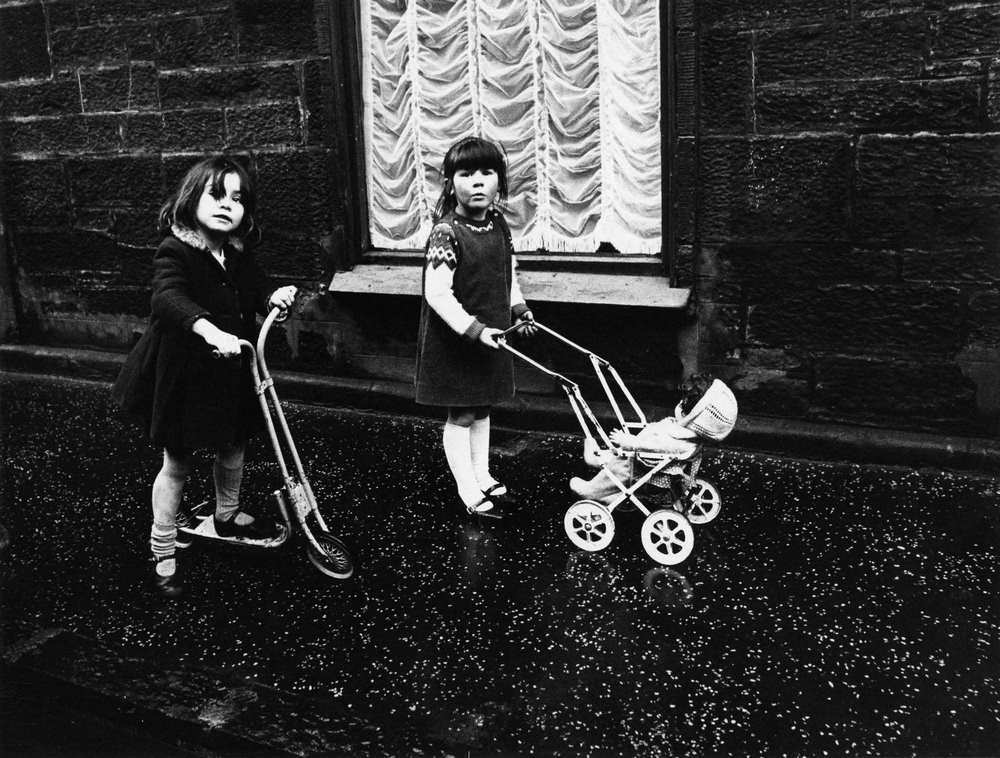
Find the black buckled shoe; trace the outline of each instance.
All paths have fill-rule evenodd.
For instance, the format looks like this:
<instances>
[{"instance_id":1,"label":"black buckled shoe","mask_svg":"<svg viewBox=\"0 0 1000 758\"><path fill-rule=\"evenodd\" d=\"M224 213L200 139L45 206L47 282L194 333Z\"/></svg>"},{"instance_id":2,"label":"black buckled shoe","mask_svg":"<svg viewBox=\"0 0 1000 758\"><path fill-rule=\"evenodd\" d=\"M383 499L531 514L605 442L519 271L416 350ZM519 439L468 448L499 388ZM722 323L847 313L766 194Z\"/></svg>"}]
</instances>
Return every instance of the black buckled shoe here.
<instances>
[{"instance_id":1,"label":"black buckled shoe","mask_svg":"<svg viewBox=\"0 0 1000 758\"><path fill-rule=\"evenodd\" d=\"M183 592L179 574L179 564L175 564L175 570L173 574L168 576L163 576L156 572L156 565L163 561L168 560L175 559L175 555L168 555L159 557L153 556L150 560L152 567L152 575L150 578L151 589L165 599L177 599Z\"/></svg>"},{"instance_id":2,"label":"black buckled shoe","mask_svg":"<svg viewBox=\"0 0 1000 758\"><path fill-rule=\"evenodd\" d=\"M502 519L504 515L502 507L499 502L483 497L481 500L473 505L466 506L467 511L471 515L487 518Z\"/></svg>"},{"instance_id":3,"label":"black buckled shoe","mask_svg":"<svg viewBox=\"0 0 1000 758\"><path fill-rule=\"evenodd\" d=\"M275 536L277 531L273 523L260 518L256 518L248 524L237 524L237 518L242 511L238 510L228 519L223 521L213 515L215 532L219 537L251 540L266 540Z\"/></svg>"}]
</instances>

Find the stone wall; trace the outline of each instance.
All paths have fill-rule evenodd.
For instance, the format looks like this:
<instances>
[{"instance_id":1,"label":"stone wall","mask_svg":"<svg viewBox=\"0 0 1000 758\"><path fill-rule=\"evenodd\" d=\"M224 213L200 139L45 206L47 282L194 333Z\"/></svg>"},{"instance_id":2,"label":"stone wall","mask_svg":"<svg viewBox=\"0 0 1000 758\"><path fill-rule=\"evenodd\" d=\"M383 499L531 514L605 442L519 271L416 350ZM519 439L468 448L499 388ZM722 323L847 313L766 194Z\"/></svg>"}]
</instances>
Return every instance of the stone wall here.
<instances>
[{"instance_id":1,"label":"stone wall","mask_svg":"<svg viewBox=\"0 0 1000 758\"><path fill-rule=\"evenodd\" d=\"M259 221L265 232L265 264L272 273L318 291L329 278L343 242L343 178L330 130L330 21L325 4L304 0L59 0L52 2L7 2L0 3L0 104L9 246L20 295L19 339L32 343L122 348L130 343L149 313L150 260L158 241L157 211L186 169L205 153L224 150L244 157L259 182Z\"/></svg>"},{"instance_id":2,"label":"stone wall","mask_svg":"<svg viewBox=\"0 0 1000 758\"><path fill-rule=\"evenodd\" d=\"M675 4L677 81L674 220L680 282L696 291L692 313L561 304L537 308L552 325L612 359L643 400L663 397L686 365L712 369L736 385L745 413L987 436L1000 432L1000 164L1000 3L851 0L735 3L728 0L680 0ZM357 255L350 239L352 122L337 109L344 83L335 77L340 0L0 0L0 134L3 164L0 234L11 264L0 272L2 340L125 350L145 324L157 209L185 168L206 152L225 150L245 156L260 182L267 267L306 290L276 349L276 364L332 375L407 384L412 376L417 301L403 296L330 296L325 290L333 271ZM528 377L530 391L552 392L551 384Z\"/></svg>"},{"instance_id":3,"label":"stone wall","mask_svg":"<svg viewBox=\"0 0 1000 758\"><path fill-rule=\"evenodd\" d=\"M680 35L680 59L698 61L698 116L681 136L680 153L685 156L682 266L697 289L701 362L734 379L745 410L799 418L989 435L1000 429L1000 3L853 0L740 3L702 0Z\"/></svg>"}]
</instances>

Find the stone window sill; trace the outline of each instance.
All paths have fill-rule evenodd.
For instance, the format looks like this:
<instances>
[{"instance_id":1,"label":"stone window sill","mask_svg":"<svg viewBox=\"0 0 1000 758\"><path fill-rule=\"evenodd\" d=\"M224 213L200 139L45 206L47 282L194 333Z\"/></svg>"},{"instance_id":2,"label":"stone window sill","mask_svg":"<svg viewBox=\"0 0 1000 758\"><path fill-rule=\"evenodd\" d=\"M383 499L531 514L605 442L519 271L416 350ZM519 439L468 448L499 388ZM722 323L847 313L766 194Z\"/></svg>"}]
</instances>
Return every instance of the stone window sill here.
<instances>
[{"instance_id":1,"label":"stone window sill","mask_svg":"<svg viewBox=\"0 0 1000 758\"><path fill-rule=\"evenodd\" d=\"M634 306L674 309L685 308L690 296L690 288L671 287L663 275L659 259L654 257L523 255L518 258L520 285L527 301ZM363 261L350 270L336 273L329 287L329 292L342 293L421 296L420 273L424 255L419 252L374 252L366 255Z\"/></svg>"}]
</instances>

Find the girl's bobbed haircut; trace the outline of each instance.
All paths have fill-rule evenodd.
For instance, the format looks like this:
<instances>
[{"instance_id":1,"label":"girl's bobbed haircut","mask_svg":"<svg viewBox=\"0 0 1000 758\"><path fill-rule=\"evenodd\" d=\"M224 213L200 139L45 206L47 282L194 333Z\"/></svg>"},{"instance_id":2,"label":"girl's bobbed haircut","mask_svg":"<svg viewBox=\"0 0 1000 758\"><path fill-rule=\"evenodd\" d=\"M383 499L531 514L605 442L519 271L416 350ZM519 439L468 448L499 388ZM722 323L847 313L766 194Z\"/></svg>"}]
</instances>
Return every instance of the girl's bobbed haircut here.
<instances>
[{"instance_id":1,"label":"girl's bobbed haircut","mask_svg":"<svg viewBox=\"0 0 1000 758\"><path fill-rule=\"evenodd\" d=\"M243 220L234 232L235 237L244 239L256 229L254 217L256 209L256 190L247 170L239 161L229 156L220 155L204 159L190 168L178 185L177 189L168 199L159 212L159 227L161 232L167 234L173 224L193 230L198 229L197 208L207 183L213 196L220 196L225 193L224 180L228 174L236 174L240 180L240 197L244 210Z\"/></svg>"},{"instance_id":2,"label":"girl's bobbed haircut","mask_svg":"<svg viewBox=\"0 0 1000 758\"><path fill-rule=\"evenodd\" d=\"M466 137L451 146L444 157L441 173L444 178L441 194L435 207L433 216L435 223L455 209L457 203L453 190L453 177L458 170L493 169L498 175L498 203L502 208L508 198L508 172L506 156L501 146L491 141L478 137Z\"/></svg>"}]
</instances>

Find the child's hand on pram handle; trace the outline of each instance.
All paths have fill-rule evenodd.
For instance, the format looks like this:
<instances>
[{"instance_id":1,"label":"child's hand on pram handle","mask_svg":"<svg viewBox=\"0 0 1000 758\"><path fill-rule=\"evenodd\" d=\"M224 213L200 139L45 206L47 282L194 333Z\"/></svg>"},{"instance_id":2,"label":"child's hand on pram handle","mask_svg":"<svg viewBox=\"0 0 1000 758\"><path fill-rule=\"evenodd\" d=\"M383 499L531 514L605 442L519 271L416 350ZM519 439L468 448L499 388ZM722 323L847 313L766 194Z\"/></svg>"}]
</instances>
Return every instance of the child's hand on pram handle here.
<instances>
[{"instance_id":1,"label":"child's hand on pram handle","mask_svg":"<svg viewBox=\"0 0 1000 758\"><path fill-rule=\"evenodd\" d=\"M535 324L532 312L529 310L525 310L517 319L516 326L521 327L517 330L522 334L530 337L537 333L538 328Z\"/></svg>"},{"instance_id":2,"label":"child's hand on pram handle","mask_svg":"<svg viewBox=\"0 0 1000 758\"><path fill-rule=\"evenodd\" d=\"M495 350L499 348L497 340L500 337L504 334L503 330L490 327L484 327L479 336L479 341L486 346Z\"/></svg>"}]
</instances>

